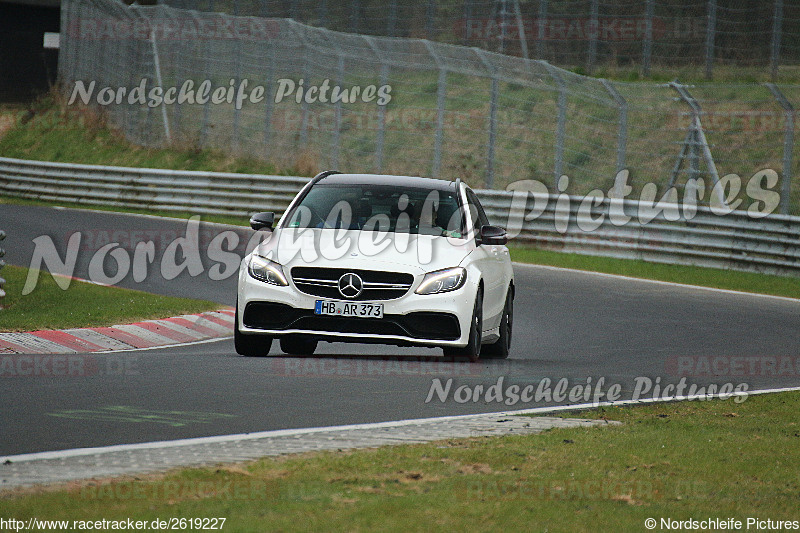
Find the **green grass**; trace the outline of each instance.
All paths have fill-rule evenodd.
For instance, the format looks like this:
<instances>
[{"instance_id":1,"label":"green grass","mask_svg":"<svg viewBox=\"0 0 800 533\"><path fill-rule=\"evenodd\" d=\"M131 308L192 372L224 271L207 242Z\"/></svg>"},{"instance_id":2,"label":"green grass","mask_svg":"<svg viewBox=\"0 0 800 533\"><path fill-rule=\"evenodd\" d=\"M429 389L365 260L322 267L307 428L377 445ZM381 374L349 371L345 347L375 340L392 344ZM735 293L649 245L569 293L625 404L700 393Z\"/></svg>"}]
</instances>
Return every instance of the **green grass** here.
<instances>
[{"instance_id":1,"label":"green grass","mask_svg":"<svg viewBox=\"0 0 800 533\"><path fill-rule=\"evenodd\" d=\"M620 259L563 253L523 247L510 247L511 257L513 261L614 274L632 277L755 293L767 294L795 298L800 298L800 283L797 278L694 266L676 265L656 263L639 260Z\"/></svg>"},{"instance_id":2,"label":"green grass","mask_svg":"<svg viewBox=\"0 0 800 533\"><path fill-rule=\"evenodd\" d=\"M156 295L130 289L100 286L73 280L67 290L61 290L51 275L39 271L39 281L34 291L24 297L21 293L29 270L24 267L6 266L0 272L6 280L4 288L7 294L0 302L3 308L0 312L0 331L29 331L33 330L104 326L206 311L221 308L219 304L205 301Z\"/></svg>"},{"instance_id":3,"label":"green grass","mask_svg":"<svg viewBox=\"0 0 800 533\"><path fill-rule=\"evenodd\" d=\"M7 105L0 106L0 114L13 118L13 125L4 135L0 135L0 155L6 157L47 161L147 168L158 168L180 170L212 170L223 172L296 175L297 171L291 168L277 168L266 162L250 157L234 157L222 151L194 146L178 146L155 149L139 146L129 142L117 131L107 126L106 117L93 111L77 107L59 106L50 95L41 98L29 106Z\"/></svg>"},{"instance_id":4,"label":"green grass","mask_svg":"<svg viewBox=\"0 0 800 533\"><path fill-rule=\"evenodd\" d=\"M623 421L620 427L554 429L538 435L475 438L347 452L324 452L264 459L241 465L176 470L164 475L75 483L55 489L23 489L0 496L1 517L61 519L211 517L226 517L224 531L491 531L644 531L645 518L769 518L773 520L799 520L797 501L800 488L795 466L800 460L800 428L796 414L800 406L800 392L752 396L739 405L732 401L684 402L577 412L570 415Z\"/></svg>"}]
</instances>

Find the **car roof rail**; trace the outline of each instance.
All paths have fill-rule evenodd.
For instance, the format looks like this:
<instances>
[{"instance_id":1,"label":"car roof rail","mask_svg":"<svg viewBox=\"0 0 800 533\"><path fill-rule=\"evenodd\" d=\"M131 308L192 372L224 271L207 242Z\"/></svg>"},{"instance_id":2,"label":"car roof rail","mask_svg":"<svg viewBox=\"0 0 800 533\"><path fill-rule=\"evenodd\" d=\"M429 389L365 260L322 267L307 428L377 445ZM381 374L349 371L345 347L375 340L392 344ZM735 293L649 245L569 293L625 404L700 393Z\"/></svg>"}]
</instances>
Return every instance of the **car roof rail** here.
<instances>
[{"instance_id":1,"label":"car roof rail","mask_svg":"<svg viewBox=\"0 0 800 533\"><path fill-rule=\"evenodd\" d=\"M458 193L460 190L461 180L460 176L456 178L455 183L456 192Z\"/></svg>"},{"instance_id":2,"label":"car roof rail","mask_svg":"<svg viewBox=\"0 0 800 533\"><path fill-rule=\"evenodd\" d=\"M336 174L341 174L341 172L337 170L327 170L319 173L311 180L311 183L314 183L328 176Z\"/></svg>"}]
</instances>

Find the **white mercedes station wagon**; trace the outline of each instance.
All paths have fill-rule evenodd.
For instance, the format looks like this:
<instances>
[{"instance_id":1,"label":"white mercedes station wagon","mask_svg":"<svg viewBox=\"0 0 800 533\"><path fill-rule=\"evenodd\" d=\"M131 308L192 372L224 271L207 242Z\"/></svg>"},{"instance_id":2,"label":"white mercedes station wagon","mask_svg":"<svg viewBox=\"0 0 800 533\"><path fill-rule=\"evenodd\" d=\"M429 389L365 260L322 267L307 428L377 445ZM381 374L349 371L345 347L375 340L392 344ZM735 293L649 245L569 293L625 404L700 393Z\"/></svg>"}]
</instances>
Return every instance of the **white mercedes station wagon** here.
<instances>
[{"instance_id":1,"label":"white mercedes station wagon","mask_svg":"<svg viewBox=\"0 0 800 533\"><path fill-rule=\"evenodd\" d=\"M507 358L511 344L513 317L514 278L504 229L490 224L476 194L463 182L404 176L349 174L327 171L316 176L299 192L273 230L274 213L258 213L249 220L253 229L270 232L241 263L238 285L235 337L236 352L250 357L267 355L276 337L283 352L293 355L312 355L320 341L368 343L442 348L446 356L464 357L474 361L481 357Z\"/></svg>"}]
</instances>

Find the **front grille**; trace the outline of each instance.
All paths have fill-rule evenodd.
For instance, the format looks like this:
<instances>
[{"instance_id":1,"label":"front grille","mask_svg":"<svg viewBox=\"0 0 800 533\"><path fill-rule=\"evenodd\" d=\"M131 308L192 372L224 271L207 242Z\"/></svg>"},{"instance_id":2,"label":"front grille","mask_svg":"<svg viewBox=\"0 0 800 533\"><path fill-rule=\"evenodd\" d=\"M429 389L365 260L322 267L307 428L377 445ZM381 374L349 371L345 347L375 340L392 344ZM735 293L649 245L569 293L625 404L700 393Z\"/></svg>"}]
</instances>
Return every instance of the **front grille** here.
<instances>
[{"instance_id":1,"label":"front grille","mask_svg":"<svg viewBox=\"0 0 800 533\"><path fill-rule=\"evenodd\" d=\"M295 267L290 270L294 283L300 291L310 295L331 299L344 299L338 290L338 279L346 273L356 273L363 281L363 292L357 297L348 300L363 301L388 300L401 297L407 293L415 279L412 274L405 273L351 269L314 267Z\"/></svg>"},{"instance_id":2,"label":"front grille","mask_svg":"<svg viewBox=\"0 0 800 533\"><path fill-rule=\"evenodd\" d=\"M414 312L407 315L398 315L386 314L383 319L356 318L320 315L315 315L313 310L299 309L283 304L268 302L251 302L246 305L243 322L248 327L258 329L280 330L297 329L312 331L348 334L365 334L402 336L418 339L441 340L457 340L460 335L460 326L456 316L448 313L428 312Z\"/></svg>"}]
</instances>

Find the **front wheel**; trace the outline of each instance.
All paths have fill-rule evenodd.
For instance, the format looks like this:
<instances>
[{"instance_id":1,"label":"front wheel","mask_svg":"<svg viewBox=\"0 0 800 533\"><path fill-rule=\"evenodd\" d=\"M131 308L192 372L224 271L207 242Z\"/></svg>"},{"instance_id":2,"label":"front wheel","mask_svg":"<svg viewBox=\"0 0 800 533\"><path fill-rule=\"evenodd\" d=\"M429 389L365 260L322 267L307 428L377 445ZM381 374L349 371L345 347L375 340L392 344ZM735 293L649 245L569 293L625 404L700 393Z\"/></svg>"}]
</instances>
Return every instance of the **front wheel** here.
<instances>
[{"instance_id":1,"label":"front wheel","mask_svg":"<svg viewBox=\"0 0 800 533\"><path fill-rule=\"evenodd\" d=\"M262 357L268 355L273 341L271 336L256 334L247 335L240 332L239 327L238 301L237 303L234 328L234 343L236 352L240 355L251 357Z\"/></svg>"},{"instance_id":2,"label":"front wheel","mask_svg":"<svg viewBox=\"0 0 800 533\"><path fill-rule=\"evenodd\" d=\"M478 361L481 353L482 335L482 325L483 295L481 290L477 295L472 317L468 344L462 348L457 348L447 347L443 348L444 355L450 357L461 357L466 358L473 362Z\"/></svg>"},{"instance_id":3,"label":"front wheel","mask_svg":"<svg viewBox=\"0 0 800 533\"><path fill-rule=\"evenodd\" d=\"M509 289L505 303L499 331L500 337L495 343L484 347L482 355L488 358L505 359L509 357L512 336L513 322L513 293L511 287Z\"/></svg>"}]
</instances>

